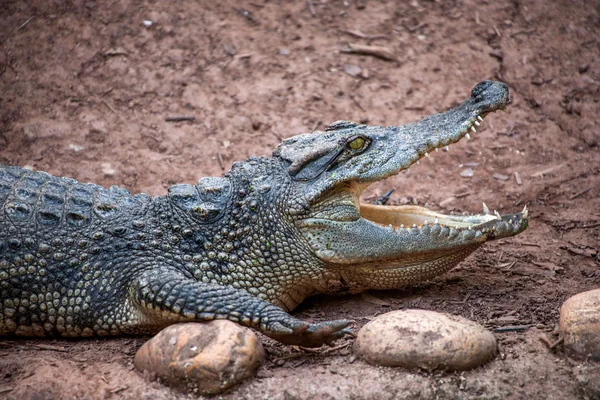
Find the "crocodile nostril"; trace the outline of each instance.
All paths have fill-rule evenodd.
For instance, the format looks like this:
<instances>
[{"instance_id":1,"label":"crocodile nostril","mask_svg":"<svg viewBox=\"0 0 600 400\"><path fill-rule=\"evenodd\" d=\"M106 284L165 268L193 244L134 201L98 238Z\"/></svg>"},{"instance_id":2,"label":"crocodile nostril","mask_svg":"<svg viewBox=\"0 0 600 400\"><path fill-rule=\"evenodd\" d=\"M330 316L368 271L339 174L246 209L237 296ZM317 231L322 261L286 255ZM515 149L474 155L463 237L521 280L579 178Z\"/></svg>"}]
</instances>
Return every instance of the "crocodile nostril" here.
<instances>
[{"instance_id":1,"label":"crocodile nostril","mask_svg":"<svg viewBox=\"0 0 600 400\"><path fill-rule=\"evenodd\" d=\"M490 87L493 83L492 81L487 80L478 83L475 86L472 90L471 95L474 99L475 98L481 95L486 89Z\"/></svg>"}]
</instances>

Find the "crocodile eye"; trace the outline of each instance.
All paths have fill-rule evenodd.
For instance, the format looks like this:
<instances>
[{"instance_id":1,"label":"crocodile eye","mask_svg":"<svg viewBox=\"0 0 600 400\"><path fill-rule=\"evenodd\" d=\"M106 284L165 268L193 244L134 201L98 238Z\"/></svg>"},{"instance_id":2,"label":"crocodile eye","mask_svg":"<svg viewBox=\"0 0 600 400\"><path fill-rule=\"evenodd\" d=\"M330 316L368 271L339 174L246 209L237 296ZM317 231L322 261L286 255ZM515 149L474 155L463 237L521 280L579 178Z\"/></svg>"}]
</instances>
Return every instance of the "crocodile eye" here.
<instances>
[{"instance_id":1,"label":"crocodile eye","mask_svg":"<svg viewBox=\"0 0 600 400\"><path fill-rule=\"evenodd\" d=\"M364 148L367 142L364 138L359 136L355 138L348 143L348 145L351 149L356 151L361 150Z\"/></svg>"}]
</instances>

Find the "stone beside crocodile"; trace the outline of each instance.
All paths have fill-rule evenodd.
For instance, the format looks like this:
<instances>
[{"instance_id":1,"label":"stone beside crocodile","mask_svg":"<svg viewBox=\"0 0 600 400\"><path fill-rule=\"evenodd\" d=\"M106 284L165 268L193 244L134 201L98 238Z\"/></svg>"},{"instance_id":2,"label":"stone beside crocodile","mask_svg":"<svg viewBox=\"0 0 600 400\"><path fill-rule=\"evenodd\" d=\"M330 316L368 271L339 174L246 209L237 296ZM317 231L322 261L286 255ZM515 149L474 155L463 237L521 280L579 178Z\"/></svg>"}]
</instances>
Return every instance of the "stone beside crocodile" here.
<instances>
[{"instance_id":1,"label":"stone beside crocodile","mask_svg":"<svg viewBox=\"0 0 600 400\"><path fill-rule=\"evenodd\" d=\"M312 324L295 318L287 312L314 293L354 293L369 289L395 288L431 278L447 271L488 240L515 235L527 228L527 211L505 215L448 216L415 206L366 205L359 202L360 193L370 184L401 172L435 149L455 143L475 129L487 114L507 107L509 90L504 83L485 81L476 85L465 102L447 112L426 117L422 121L397 127L374 127L343 121L332 124L326 131L296 136L282 142L269 157L252 158L235 164L223 178L201 178L196 185L181 184L170 187L166 196L131 195L127 190L114 186L109 189L15 167L0 166L0 335L73 337L154 333L175 322L227 319L249 326L284 343L316 347L351 333L347 319Z\"/></svg>"}]
</instances>

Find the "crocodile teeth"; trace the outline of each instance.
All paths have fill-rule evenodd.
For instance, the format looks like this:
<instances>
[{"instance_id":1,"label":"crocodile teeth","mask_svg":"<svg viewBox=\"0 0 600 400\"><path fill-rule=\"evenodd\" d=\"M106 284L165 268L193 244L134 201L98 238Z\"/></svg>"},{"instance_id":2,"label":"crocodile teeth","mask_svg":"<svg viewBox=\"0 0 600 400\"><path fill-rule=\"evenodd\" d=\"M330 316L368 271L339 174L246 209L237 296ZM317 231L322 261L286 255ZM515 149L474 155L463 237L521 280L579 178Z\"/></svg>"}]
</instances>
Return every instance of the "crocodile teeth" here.
<instances>
[{"instance_id":1,"label":"crocodile teeth","mask_svg":"<svg viewBox=\"0 0 600 400\"><path fill-rule=\"evenodd\" d=\"M479 121L483 121L483 118L482 117L478 115L477 118Z\"/></svg>"},{"instance_id":2,"label":"crocodile teeth","mask_svg":"<svg viewBox=\"0 0 600 400\"><path fill-rule=\"evenodd\" d=\"M471 130L474 134L475 133L477 132L474 126L471 126Z\"/></svg>"},{"instance_id":3,"label":"crocodile teeth","mask_svg":"<svg viewBox=\"0 0 600 400\"><path fill-rule=\"evenodd\" d=\"M501 215L495 210L494 211L494 215L498 218L496 219L501 219Z\"/></svg>"},{"instance_id":4,"label":"crocodile teeth","mask_svg":"<svg viewBox=\"0 0 600 400\"><path fill-rule=\"evenodd\" d=\"M438 152L438 148L436 146L435 151L436 152Z\"/></svg>"},{"instance_id":5,"label":"crocodile teeth","mask_svg":"<svg viewBox=\"0 0 600 400\"><path fill-rule=\"evenodd\" d=\"M527 206L525 205L521 213L522 213L522 218L526 218L528 217L528 213Z\"/></svg>"},{"instance_id":6,"label":"crocodile teeth","mask_svg":"<svg viewBox=\"0 0 600 400\"><path fill-rule=\"evenodd\" d=\"M449 146L445 146L445 149L448 153L450 149Z\"/></svg>"},{"instance_id":7,"label":"crocodile teeth","mask_svg":"<svg viewBox=\"0 0 600 400\"><path fill-rule=\"evenodd\" d=\"M466 140L471 140L471 137L468 132L467 134L466 132L465 137L468 139Z\"/></svg>"},{"instance_id":8,"label":"crocodile teeth","mask_svg":"<svg viewBox=\"0 0 600 400\"><path fill-rule=\"evenodd\" d=\"M427 157L431 157L428 155L430 154L426 152L425 154L424 152L424 156Z\"/></svg>"},{"instance_id":9,"label":"crocodile teeth","mask_svg":"<svg viewBox=\"0 0 600 400\"><path fill-rule=\"evenodd\" d=\"M483 203L483 208L484 214L489 215L490 213L490 211L486 204L483 201L482 205Z\"/></svg>"},{"instance_id":10,"label":"crocodile teeth","mask_svg":"<svg viewBox=\"0 0 600 400\"><path fill-rule=\"evenodd\" d=\"M434 220L434 224L438 224L439 222L438 218L436 217Z\"/></svg>"},{"instance_id":11,"label":"crocodile teeth","mask_svg":"<svg viewBox=\"0 0 600 400\"><path fill-rule=\"evenodd\" d=\"M476 120L475 122L474 120L474 124L477 126L480 126L480 122Z\"/></svg>"}]
</instances>

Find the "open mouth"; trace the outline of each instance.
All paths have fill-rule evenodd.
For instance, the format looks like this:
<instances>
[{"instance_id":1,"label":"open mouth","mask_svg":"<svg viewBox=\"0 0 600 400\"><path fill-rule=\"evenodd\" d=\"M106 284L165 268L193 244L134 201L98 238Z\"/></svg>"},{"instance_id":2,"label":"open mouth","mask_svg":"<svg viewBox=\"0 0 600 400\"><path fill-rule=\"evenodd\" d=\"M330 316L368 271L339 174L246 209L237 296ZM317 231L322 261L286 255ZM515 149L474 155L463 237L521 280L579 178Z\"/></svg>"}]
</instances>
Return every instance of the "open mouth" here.
<instances>
[{"instance_id":1,"label":"open mouth","mask_svg":"<svg viewBox=\"0 0 600 400\"><path fill-rule=\"evenodd\" d=\"M320 177L314 191L308 191L307 198L314 199L310 215L299 222L303 233L317 255L325 261L340 264L355 264L367 269L403 270L405 274L425 264L434 271L454 265L486 241L518 234L528 226L528 212L526 206L520 213L500 215L484 206L483 214L471 215L446 215L418 206L391 206L360 203L359 199L362 193L370 184L387 178L409 168L431 152L458 142L464 137L468 140L489 113L504 109L509 102L508 87L500 82L483 81L474 87L469 98L460 105L444 113L431 115L417 122L396 127L351 127L338 133L329 133L326 139L331 140L348 137L353 140L361 131L372 143L370 150L339 164L338 170L329 170ZM283 151L289 159L294 160L304 153L295 148L291 151L284 147ZM316 140L317 136L306 136L304 141Z\"/></svg>"},{"instance_id":2,"label":"open mouth","mask_svg":"<svg viewBox=\"0 0 600 400\"><path fill-rule=\"evenodd\" d=\"M361 217L376 224L394 231L400 231L405 229L434 231L440 234L457 235L464 231L468 231L468 235L476 238L485 236L488 240L500 236L506 236L520 232L526 227L528 212L526 205L520 213L500 215L496 210L492 213L483 202L483 214L476 215L460 216L447 215L435 212L424 207L411 205L399 206L392 206L362 203L357 200L366 186L362 186L354 192ZM476 133L476 127L481 125L486 114L474 116L463 123L458 136L440 144L446 147L459 141L463 138L471 139L469 132ZM419 158L410 165L401 170L407 169L423 157L429 157L429 151L421 153ZM438 147L433 147L434 151L438 151Z\"/></svg>"}]
</instances>

